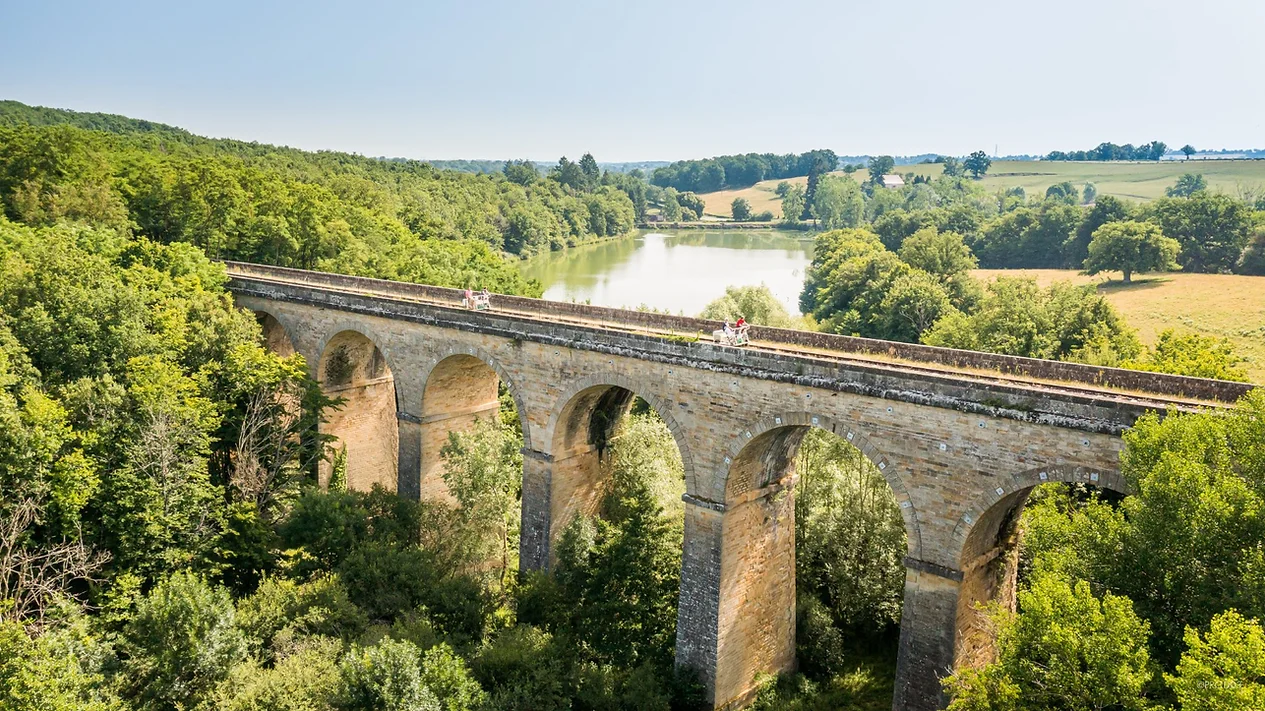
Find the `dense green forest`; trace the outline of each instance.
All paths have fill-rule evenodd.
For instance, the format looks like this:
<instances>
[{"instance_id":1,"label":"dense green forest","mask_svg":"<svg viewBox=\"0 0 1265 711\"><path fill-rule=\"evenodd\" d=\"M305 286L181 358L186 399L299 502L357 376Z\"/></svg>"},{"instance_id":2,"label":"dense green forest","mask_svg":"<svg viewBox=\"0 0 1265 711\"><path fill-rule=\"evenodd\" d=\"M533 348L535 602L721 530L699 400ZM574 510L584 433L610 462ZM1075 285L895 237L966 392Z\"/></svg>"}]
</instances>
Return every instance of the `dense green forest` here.
<instances>
[{"instance_id":1,"label":"dense green forest","mask_svg":"<svg viewBox=\"0 0 1265 711\"><path fill-rule=\"evenodd\" d=\"M679 161L654 169L650 179L654 185L692 192L710 192L732 187L746 187L765 180L825 173L836 169L840 161L833 151L822 149L799 154L748 154L720 156L708 159Z\"/></svg>"},{"instance_id":2,"label":"dense green forest","mask_svg":"<svg viewBox=\"0 0 1265 711\"><path fill-rule=\"evenodd\" d=\"M500 174L489 176L443 171L417 161L383 161L335 152L310 152L237 141L202 139L177 129L105 115L62 112L7 103L0 110L0 155L0 190L8 217L32 224L50 224L60 219L86 220L145 235L159 242L186 242L203 248L211 256L447 285L483 285L505 292L533 293L499 254L525 256L583 241L626 234L633 228L639 212L627 194L613 185L621 174L566 185L546 177L526 183L510 181Z\"/></svg>"}]
</instances>

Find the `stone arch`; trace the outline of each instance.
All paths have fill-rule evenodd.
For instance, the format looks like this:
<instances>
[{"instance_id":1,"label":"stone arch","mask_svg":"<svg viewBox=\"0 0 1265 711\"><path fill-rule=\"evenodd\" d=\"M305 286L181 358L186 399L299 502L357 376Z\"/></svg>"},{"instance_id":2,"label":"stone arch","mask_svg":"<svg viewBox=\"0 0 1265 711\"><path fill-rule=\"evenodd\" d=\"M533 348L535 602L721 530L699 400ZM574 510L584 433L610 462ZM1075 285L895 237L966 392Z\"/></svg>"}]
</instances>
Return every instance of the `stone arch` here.
<instances>
[{"instance_id":1,"label":"stone arch","mask_svg":"<svg viewBox=\"0 0 1265 711\"><path fill-rule=\"evenodd\" d=\"M646 401L664 421L671 433L681 455L688 491L692 490L694 475L693 457L683 429L673 415L669 402L657 395L648 382L611 372L604 372L571 382L557 399L557 405L552 409L548 423L539 440L539 446L549 446L551 454L557 455L553 450L557 426L565 420L565 409L573 403L578 395L591 388L602 387L615 387L630 392Z\"/></svg>"},{"instance_id":2,"label":"stone arch","mask_svg":"<svg viewBox=\"0 0 1265 711\"><path fill-rule=\"evenodd\" d=\"M449 346L438 351L425 369L421 382L420 417L421 462L418 489L421 498L450 499L443 477L444 470L441 451L452 432L466 432L473 428L477 420L499 416L499 386L503 382L515 402L525 447L530 447L530 431L525 404L517 387L500 364L478 347Z\"/></svg>"},{"instance_id":3,"label":"stone arch","mask_svg":"<svg viewBox=\"0 0 1265 711\"><path fill-rule=\"evenodd\" d=\"M755 680L762 673L787 671L795 666L796 607L795 497L788 494L794 485L794 461L803 438L812 427L832 432L854 446L878 469L892 491L904 521L909 555L917 560L922 548L918 515L897 465L875 447L856 424L812 412L799 411L768 415L739 432L729 441L707 497L723 513L720 523L719 610L717 625L717 660L714 688L716 706L745 704L756 691Z\"/></svg>"},{"instance_id":4,"label":"stone arch","mask_svg":"<svg viewBox=\"0 0 1265 711\"><path fill-rule=\"evenodd\" d=\"M917 511L898 467L862 433L859 426L833 417L804 411L775 414L764 418L733 436L713 480L713 489L703 497L718 502L727 502L730 496L765 487L774 482L743 481L732 478L733 466L747 445L777 430L799 429L803 433L809 428L818 428L835 434L854 446L877 467L893 492L905 523L909 555L920 559L922 551L920 524ZM799 443L797 438L788 455L793 458Z\"/></svg>"},{"instance_id":5,"label":"stone arch","mask_svg":"<svg viewBox=\"0 0 1265 711\"><path fill-rule=\"evenodd\" d=\"M956 570L961 573L953 638L953 669L981 666L996 657L991 626L980 609L979 603L997 602L1013 610L1016 602L1018 556L1017 523L1030 492L1038 485L1055 482L1080 483L1123 494L1130 493L1127 484L1118 472L1073 465L1054 465L1022 471L978 495L967 511L958 520L950 539L950 551L956 551Z\"/></svg>"},{"instance_id":6,"label":"stone arch","mask_svg":"<svg viewBox=\"0 0 1265 711\"><path fill-rule=\"evenodd\" d=\"M398 485L398 400L395 374L377 339L358 326L332 330L321 342L315 376L326 395L344 400L341 407L328 412L320 430L337 438L333 446L334 452L346 450L348 487L365 491L377 483L395 492ZM327 483L332 472L334 455L321 466L321 483Z\"/></svg>"},{"instance_id":7,"label":"stone arch","mask_svg":"<svg viewBox=\"0 0 1265 711\"><path fill-rule=\"evenodd\" d=\"M572 382L561 394L538 443L549 446L548 458L550 471L547 489L547 504L535 504L547 510L547 541L553 541L576 515L596 513L604 488L605 479L602 475L603 455L606 443L620 417L632 407L635 397L642 397L666 423L680 453L687 483L692 478L693 458L682 428L672 415L667 402L653 391L646 382L607 371ZM524 515L526 519L530 508L525 488ZM552 558L552 550L544 558Z\"/></svg>"},{"instance_id":8,"label":"stone arch","mask_svg":"<svg viewBox=\"0 0 1265 711\"><path fill-rule=\"evenodd\" d=\"M272 352L286 358L297 352L294 342L290 335L291 331L278 316L268 311L254 309L253 314L260 326L265 347Z\"/></svg>"},{"instance_id":9,"label":"stone arch","mask_svg":"<svg viewBox=\"0 0 1265 711\"><path fill-rule=\"evenodd\" d=\"M494 372L510 394L516 405L525 448L532 449L532 432L528 418L527 404L521 390L502 363L485 350L475 346L447 346L433 352L433 357L423 366L421 379L423 394L432 374L443 361L454 356L469 356L477 359Z\"/></svg>"}]
</instances>

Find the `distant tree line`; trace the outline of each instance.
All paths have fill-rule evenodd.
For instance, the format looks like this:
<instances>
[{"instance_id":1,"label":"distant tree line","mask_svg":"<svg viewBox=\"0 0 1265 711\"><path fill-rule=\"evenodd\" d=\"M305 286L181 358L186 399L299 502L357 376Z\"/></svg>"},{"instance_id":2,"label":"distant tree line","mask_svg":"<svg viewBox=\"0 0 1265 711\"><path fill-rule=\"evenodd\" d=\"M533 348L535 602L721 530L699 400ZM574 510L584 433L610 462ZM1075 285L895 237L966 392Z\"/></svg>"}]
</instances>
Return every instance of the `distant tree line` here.
<instances>
[{"instance_id":1,"label":"distant tree line","mask_svg":"<svg viewBox=\"0 0 1265 711\"><path fill-rule=\"evenodd\" d=\"M1094 149L1067 152L1061 151L1052 151L1045 156L1045 160L1054 161L1159 161L1167 151L1168 147L1163 141L1152 141L1135 146L1130 144L1119 145L1108 142L1101 143Z\"/></svg>"},{"instance_id":2,"label":"distant tree line","mask_svg":"<svg viewBox=\"0 0 1265 711\"><path fill-rule=\"evenodd\" d=\"M651 184L662 187L671 187L679 191L712 192L726 188L747 187L763 180L804 176L825 173L836 169L839 163L836 153L827 149L819 149L799 154L760 154L754 153L720 156L708 159L677 161L669 165L655 169L651 177Z\"/></svg>"}]
</instances>

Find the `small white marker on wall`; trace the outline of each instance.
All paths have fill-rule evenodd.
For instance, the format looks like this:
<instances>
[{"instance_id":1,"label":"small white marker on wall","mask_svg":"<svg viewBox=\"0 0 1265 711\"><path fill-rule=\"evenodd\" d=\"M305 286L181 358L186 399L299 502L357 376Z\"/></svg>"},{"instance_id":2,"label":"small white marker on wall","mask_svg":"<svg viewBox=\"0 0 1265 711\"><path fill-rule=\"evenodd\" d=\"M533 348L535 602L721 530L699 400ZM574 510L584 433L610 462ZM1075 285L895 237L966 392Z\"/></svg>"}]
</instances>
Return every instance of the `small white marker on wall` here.
<instances>
[{"instance_id":1,"label":"small white marker on wall","mask_svg":"<svg viewBox=\"0 0 1265 711\"><path fill-rule=\"evenodd\" d=\"M1039 479L1042 481L1047 481L1048 479L1048 473L1043 471L1039 473Z\"/></svg>"},{"instance_id":2,"label":"small white marker on wall","mask_svg":"<svg viewBox=\"0 0 1265 711\"><path fill-rule=\"evenodd\" d=\"M1091 481L1097 482L1099 479L1099 474L1097 473L1091 473L1090 478Z\"/></svg>"},{"instance_id":3,"label":"small white marker on wall","mask_svg":"<svg viewBox=\"0 0 1265 711\"><path fill-rule=\"evenodd\" d=\"M782 423L782 418L780 417L775 417L775 424L777 425L781 425Z\"/></svg>"},{"instance_id":4,"label":"small white marker on wall","mask_svg":"<svg viewBox=\"0 0 1265 711\"><path fill-rule=\"evenodd\" d=\"M973 518L969 515L964 515L963 519L965 523L969 525L974 523Z\"/></svg>"},{"instance_id":5,"label":"small white marker on wall","mask_svg":"<svg viewBox=\"0 0 1265 711\"><path fill-rule=\"evenodd\" d=\"M1000 496L1004 494L1005 493L1004 488L999 487L995 489L996 494Z\"/></svg>"},{"instance_id":6,"label":"small white marker on wall","mask_svg":"<svg viewBox=\"0 0 1265 711\"><path fill-rule=\"evenodd\" d=\"M945 443L940 443L939 446L940 451L947 451L947 444Z\"/></svg>"},{"instance_id":7,"label":"small white marker on wall","mask_svg":"<svg viewBox=\"0 0 1265 711\"><path fill-rule=\"evenodd\" d=\"M819 423L819 419L817 416L813 416L811 419L812 424L814 425L818 425Z\"/></svg>"}]
</instances>

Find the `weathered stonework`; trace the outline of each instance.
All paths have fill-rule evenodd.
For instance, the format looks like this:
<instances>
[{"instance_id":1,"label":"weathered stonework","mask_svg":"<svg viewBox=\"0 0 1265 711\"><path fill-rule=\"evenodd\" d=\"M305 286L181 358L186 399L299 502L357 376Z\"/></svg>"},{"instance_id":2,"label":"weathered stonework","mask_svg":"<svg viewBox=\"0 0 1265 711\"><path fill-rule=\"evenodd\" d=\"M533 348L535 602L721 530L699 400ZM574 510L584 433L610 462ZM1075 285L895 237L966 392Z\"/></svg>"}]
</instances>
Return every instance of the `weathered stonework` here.
<instances>
[{"instance_id":1,"label":"weathered stonework","mask_svg":"<svg viewBox=\"0 0 1265 711\"><path fill-rule=\"evenodd\" d=\"M601 320L646 327L707 326L710 322L497 296L493 305L516 313L465 311L452 290L257 267L233 266L231 287L239 303L285 331L286 339L271 331L269 343L289 343L322 374L339 343L360 343L350 384L358 389L335 433L349 444L349 477L356 486L384 479L381 451L392 447L398 464L393 484L403 496L444 496L438 451L448 432L469 427L478 416L494 415L497 379L506 385L517 403L524 436L522 568L548 567L552 542L575 513L593 511L602 482L602 453L610 427L637 394L665 419L680 449L686 475L685 526L676 661L699 672L718 707L742 705L752 694L755 673L788 669L794 662L794 454L807 428L821 427L849 440L877 465L899 503L908 539L907 575L894 709L936 709L943 703L939 680L956 662L976 663L990 652L973 609L975 601L1008 594L1008 526L1031 488L1045 481L1081 481L1120 491L1125 485L1116 472L1121 432L1146 410L1191 406L1188 396L1227 398L1242 393L1240 386L1151 374L1140 379L1097 368L947 352L946 361L928 369L855 354L884 352L881 342L841 343L809 334L762 329L775 343L850 348L848 359L818 353L729 348L602 327ZM394 428L384 426L385 389L394 389ZM1154 387L1148 392L1103 391L1102 382ZM930 358L939 350L918 346L914 356ZM986 366L1025 377L979 373ZM1080 382L1051 382L1054 374Z\"/></svg>"}]
</instances>

